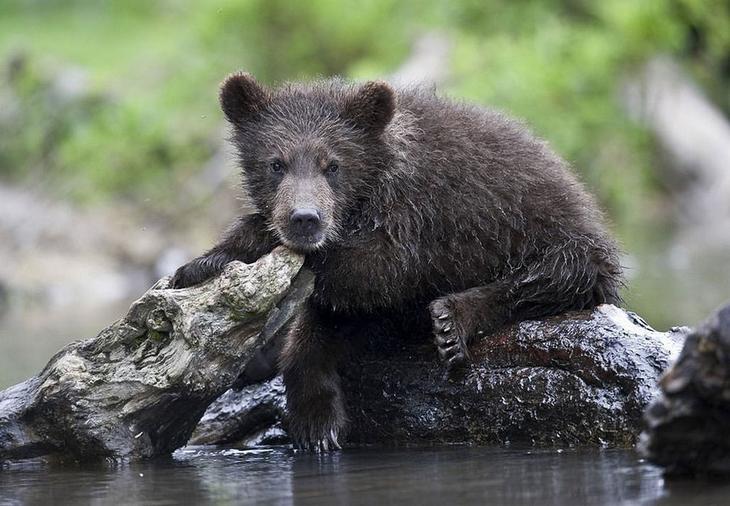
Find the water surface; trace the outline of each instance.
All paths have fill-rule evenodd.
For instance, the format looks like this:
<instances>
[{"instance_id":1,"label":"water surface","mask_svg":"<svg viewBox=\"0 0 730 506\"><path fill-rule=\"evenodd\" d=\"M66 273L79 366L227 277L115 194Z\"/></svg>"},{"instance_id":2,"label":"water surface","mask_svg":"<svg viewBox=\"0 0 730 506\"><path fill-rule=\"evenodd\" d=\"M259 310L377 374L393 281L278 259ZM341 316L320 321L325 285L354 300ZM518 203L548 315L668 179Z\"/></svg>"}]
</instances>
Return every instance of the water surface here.
<instances>
[{"instance_id":1,"label":"water surface","mask_svg":"<svg viewBox=\"0 0 730 506\"><path fill-rule=\"evenodd\" d=\"M462 504L527 505L650 504L675 505L730 505L730 485L726 482L686 481L665 481L659 469L643 461L634 452L625 450L543 450L459 447L385 450L379 449L357 449L322 455L313 455L280 448L245 450L192 447L177 451L172 458L146 463L96 467L52 466L37 463L15 464L0 470L0 505L35 504L103 505L142 504L158 505L189 504L300 504L308 505L375 504L457 505Z\"/></svg>"}]
</instances>

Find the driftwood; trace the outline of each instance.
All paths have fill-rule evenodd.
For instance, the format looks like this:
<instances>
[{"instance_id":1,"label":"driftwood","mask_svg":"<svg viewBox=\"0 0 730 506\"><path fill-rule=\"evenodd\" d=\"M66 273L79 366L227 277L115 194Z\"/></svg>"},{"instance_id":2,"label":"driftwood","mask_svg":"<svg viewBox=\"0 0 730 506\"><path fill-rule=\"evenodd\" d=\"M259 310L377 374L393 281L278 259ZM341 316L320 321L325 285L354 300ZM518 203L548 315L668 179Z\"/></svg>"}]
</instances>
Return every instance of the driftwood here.
<instances>
[{"instance_id":1,"label":"driftwood","mask_svg":"<svg viewBox=\"0 0 730 506\"><path fill-rule=\"evenodd\" d=\"M537 445L558 445L629 446L634 444L641 429L643 411L656 392L656 381L680 349L684 328L663 333L653 330L637 316L610 305L603 305L594 311L577 312L538 321L523 322L483 341L473 349L473 363L462 379L446 380L430 340L384 351L377 348L361 350L342 368L351 426L347 440L351 444L526 443ZM240 392L230 391L211 406L193 435L194 444L249 444L282 442L285 402L279 377L259 385L250 385Z\"/></svg>"},{"instance_id":2,"label":"driftwood","mask_svg":"<svg viewBox=\"0 0 730 506\"><path fill-rule=\"evenodd\" d=\"M685 345L677 361L666 373L661 381L661 395L646 412L647 430L642 436L641 449L652 462L664 467L669 474L730 474L730 353L730 304L714 314L687 337Z\"/></svg>"},{"instance_id":3,"label":"driftwood","mask_svg":"<svg viewBox=\"0 0 730 506\"><path fill-rule=\"evenodd\" d=\"M163 279L134 303L125 317L102 331L96 338L70 344L54 356L39 375L0 393L0 459L18 459L50 454L73 458L84 457L137 458L167 454L184 445L207 407L234 383L257 348L277 332L291 315L291 303L283 299L304 258L281 247L251 266L236 261L228 265L221 276L199 286L181 290L166 290L168 279ZM293 290L296 299L301 299L300 290ZM281 310L271 311L278 302Z\"/></svg>"}]
</instances>

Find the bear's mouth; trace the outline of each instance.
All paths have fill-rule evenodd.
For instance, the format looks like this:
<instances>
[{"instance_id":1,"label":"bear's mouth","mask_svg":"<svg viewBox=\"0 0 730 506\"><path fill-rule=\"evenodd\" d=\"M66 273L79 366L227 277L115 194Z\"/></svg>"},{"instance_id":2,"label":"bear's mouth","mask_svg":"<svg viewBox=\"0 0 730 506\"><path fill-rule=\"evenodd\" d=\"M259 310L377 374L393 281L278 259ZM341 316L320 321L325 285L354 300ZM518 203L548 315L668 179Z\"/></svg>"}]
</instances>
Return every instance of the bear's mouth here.
<instances>
[{"instance_id":1,"label":"bear's mouth","mask_svg":"<svg viewBox=\"0 0 730 506\"><path fill-rule=\"evenodd\" d=\"M319 230L314 233L304 235L288 233L281 235L282 243L289 248L297 252L304 253L308 253L316 250L322 247L326 240L325 234L323 230Z\"/></svg>"}]
</instances>

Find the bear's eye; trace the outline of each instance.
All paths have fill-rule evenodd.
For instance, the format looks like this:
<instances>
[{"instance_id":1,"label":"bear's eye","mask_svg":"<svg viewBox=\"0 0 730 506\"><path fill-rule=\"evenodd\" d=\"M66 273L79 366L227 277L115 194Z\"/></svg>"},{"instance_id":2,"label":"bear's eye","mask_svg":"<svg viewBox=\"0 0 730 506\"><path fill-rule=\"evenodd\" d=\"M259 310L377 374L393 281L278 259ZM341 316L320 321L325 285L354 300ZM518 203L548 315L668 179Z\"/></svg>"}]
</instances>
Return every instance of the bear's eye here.
<instances>
[{"instance_id":1,"label":"bear's eye","mask_svg":"<svg viewBox=\"0 0 730 506\"><path fill-rule=\"evenodd\" d=\"M270 165L271 171L275 173L279 173L283 172L284 168L283 162L280 160L273 160Z\"/></svg>"},{"instance_id":2,"label":"bear's eye","mask_svg":"<svg viewBox=\"0 0 730 506\"><path fill-rule=\"evenodd\" d=\"M335 161L333 161L328 164L327 169L327 173L332 174L336 173L339 169L339 164Z\"/></svg>"}]
</instances>

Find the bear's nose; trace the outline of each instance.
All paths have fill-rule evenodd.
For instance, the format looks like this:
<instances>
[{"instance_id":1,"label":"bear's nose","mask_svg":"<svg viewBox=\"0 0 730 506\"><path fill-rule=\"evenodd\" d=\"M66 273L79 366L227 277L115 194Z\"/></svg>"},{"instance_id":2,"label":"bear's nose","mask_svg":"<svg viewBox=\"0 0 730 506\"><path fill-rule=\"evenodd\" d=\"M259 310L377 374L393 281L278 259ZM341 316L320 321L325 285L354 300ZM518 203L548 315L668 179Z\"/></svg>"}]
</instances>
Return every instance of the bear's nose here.
<instances>
[{"instance_id":1,"label":"bear's nose","mask_svg":"<svg viewBox=\"0 0 730 506\"><path fill-rule=\"evenodd\" d=\"M320 221L320 216L318 210L313 208L300 208L292 211L290 218L291 225L296 231L302 234L311 234L315 232L319 229Z\"/></svg>"}]
</instances>

